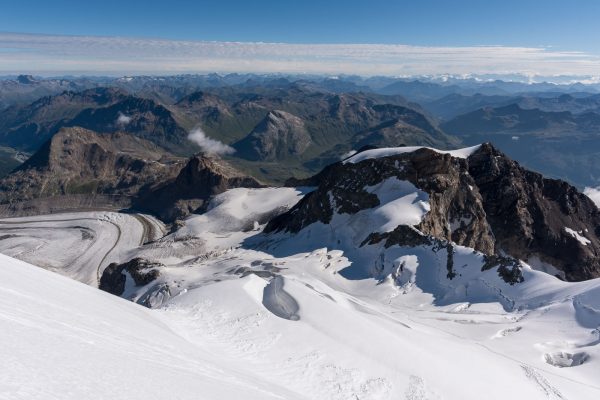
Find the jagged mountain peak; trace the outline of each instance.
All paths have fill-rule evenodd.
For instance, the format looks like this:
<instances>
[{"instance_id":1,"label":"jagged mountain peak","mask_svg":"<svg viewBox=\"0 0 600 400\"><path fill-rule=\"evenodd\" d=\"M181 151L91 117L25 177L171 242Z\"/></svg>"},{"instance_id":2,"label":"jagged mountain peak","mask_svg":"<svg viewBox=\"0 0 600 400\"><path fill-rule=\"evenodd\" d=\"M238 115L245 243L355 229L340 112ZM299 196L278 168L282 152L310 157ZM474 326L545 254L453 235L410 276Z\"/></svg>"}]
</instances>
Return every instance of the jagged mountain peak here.
<instances>
[{"instance_id":1,"label":"jagged mountain peak","mask_svg":"<svg viewBox=\"0 0 600 400\"><path fill-rule=\"evenodd\" d=\"M31 158L12 173L0 180L0 203L14 205L14 213L18 214L39 212L57 209L68 209L76 206L69 203L75 195L87 199L93 205L95 195L110 195L114 201L97 205L97 207L127 207L140 188L158 181L165 181L175 176L181 167L181 160L171 155L156 145L141 138L122 132L101 134L79 127L63 128L43 145ZM67 200L58 200L66 196Z\"/></svg>"},{"instance_id":2,"label":"jagged mountain peak","mask_svg":"<svg viewBox=\"0 0 600 400\"><path fill-rule=\"evenodd\" d=\"M600 263L597 258L600 248L600 239L597 228L600 224L600 212L589 198L564 181L548 179L537 173L525 169L488 143L456 151L444 151L422 147L394 148L366 150L331 166L315 176L305 180L291 180L287 184L317 186L316 190L310 193L290 211L274 219L265 229L269 232L282 231L299 232L314 223L328 224L336 214L354 214L380 206L380 200L370 192L371 188L396 180L409 183L427 195L427 211L414 227L421 233L476 249L488 255L506 254L528 262L536 268L547 270L568 280L583 280L600 276ZM364 241L371 232L366 228L362 234Z\"/></svg>"},{"instance_id":3,"label":"jagged mountain peak","mask_svg":"<svg viewBox=\"0 0 600 400\"><path fill-rule=\"evenodd\" d=\"M153 159L157 160L166 155L158 146L137 137L121 132L103 135L82 127L64 127L58 133L51 138L31 157L16 170L24 171L29 169L48 170L59 172L63 170L67 171L72 170L74 164L84 165L92 160L86 159L86 154L78 153L89 146L104 152L118 154L129 154L134 157Z\"/></svg>"}]
</instances>

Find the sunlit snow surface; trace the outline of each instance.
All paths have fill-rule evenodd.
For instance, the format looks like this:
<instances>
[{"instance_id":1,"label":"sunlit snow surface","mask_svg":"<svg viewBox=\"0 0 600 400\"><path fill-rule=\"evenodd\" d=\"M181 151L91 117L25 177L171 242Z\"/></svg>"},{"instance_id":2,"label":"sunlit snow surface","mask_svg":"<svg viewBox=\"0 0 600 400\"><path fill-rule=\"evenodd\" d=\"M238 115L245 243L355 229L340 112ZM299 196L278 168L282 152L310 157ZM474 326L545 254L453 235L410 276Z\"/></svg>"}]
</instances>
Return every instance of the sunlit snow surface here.
<instances>
[{"instance_id":1,"label":"sunlit snow surface","mask_svg":"<svg viewBox=\"0 0 600 400\"><path fill-rule=\"evenodd\" d=\"M525 282L511 286L500 279L495 270L481 271L482 256L471 249L455 246L454 265L457 275L452 281L446 277L447 250L429 246L407 247L359 244L376 228L404 213L417 216L426 211L427 198L404 184L386 183L408 201L394 203L393 213L335 214L330 224L314 223L294 235L286 233L262 234L262 225L272 211L292 207L306 191L293 189L236 189L215 197L208 213L189 218L183 228L173 234L139 247L133 246L122 256L141 256L166 264L158 280L144 287L132 288L125 296L135 302L158 287L168 287L149 310L3 256L0 260L0 318L4 329L0 330L0 397L13 398L232 399L244 398L329 399L594 399L600 397L600 280L567 284L545 273L524 268ZM377 194L385 204L396 200L382 196L385 191ZM397 223L412 223L410 217Z\"/></svg>"},{"instance_id":2,"label":"sunlit snow surface","mask_svg":"<svg viewBox=\"0 0 600 400\"><path fill-rule=\"evenodd\" d=\"M461 158L466 158L468 157L480 148L480 145L454 150L440 150L428 147L420 146L393 147L389 148L380 148L363 151L348 158L343 161L345 163L357 163L369 159L387 157L407 153L411 153L420 149L425 148L435 151L442 154L449 154L454 157Z\"/></svg>"}]
</instances>

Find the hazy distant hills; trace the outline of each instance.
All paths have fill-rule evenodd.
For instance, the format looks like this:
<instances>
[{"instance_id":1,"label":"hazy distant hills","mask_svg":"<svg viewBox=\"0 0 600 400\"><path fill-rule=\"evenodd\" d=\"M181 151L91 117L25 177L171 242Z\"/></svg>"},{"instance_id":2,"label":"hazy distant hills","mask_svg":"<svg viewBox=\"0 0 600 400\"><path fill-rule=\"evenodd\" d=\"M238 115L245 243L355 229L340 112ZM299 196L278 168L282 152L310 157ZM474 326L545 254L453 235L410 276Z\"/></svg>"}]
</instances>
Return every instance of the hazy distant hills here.
<instances>
[{"instance_id":1,"label":"hazy distant hills","mask_svg":"<svg viewBox=\"0 0 600 400\"><path fill-rule=\"evenodd\" d=\"M472 144L489 141L494 143L509 155L528 167L543 172L548 175L561 178L582 186L597 186L600 182L600 118L600 114L586 109L594 109L594 103L590 98L576 99L569 96L562 101L554 99L534 99L525 101L530 105L539 105L549 109L565 109L582 111L578 114L571 111L544 111L538 108L526 109L519 102L499 107L485 107L456 117L440 125L446 132L458 136L467 144ZM576 106L579 102L584 103L580 107Z\"/></svg>"},{"instance_id":2,"label":"hazy distant hills","mask_svg":"<svg viewBox=\"0 0 600 400\"><path fill-rule=\"evenodd\" d=\"M469 113L485 107L500 107L515 104L524 109L538 109L549 112L561 112L566 111L576 114L588 112L600 112L600 95L587 93L574 93L570 94L549 92L550 93L530 93L518 96L496 95L484 95L479 93L474 95L466 95L454 93L432 101L423 103L423 106L433 115L442 120L449 120L460 115Z\"/></svg>"},{"instance_id":3,"label":"hazy distant hills","mask_svg":"<svg viewBox=\"0 0 600 400\"><path fill-rule=\"evenodd\" d=\"M87 78L69 79L65 78L51 79L42 79L36 78L30 75L20 75L13 79L0 79L0 110L4 109L12 105L29 103L38 99L44 96L58 94L64 91L79 91L97 86L97 83L92 80Z\"/></svg>"}]
</instances>

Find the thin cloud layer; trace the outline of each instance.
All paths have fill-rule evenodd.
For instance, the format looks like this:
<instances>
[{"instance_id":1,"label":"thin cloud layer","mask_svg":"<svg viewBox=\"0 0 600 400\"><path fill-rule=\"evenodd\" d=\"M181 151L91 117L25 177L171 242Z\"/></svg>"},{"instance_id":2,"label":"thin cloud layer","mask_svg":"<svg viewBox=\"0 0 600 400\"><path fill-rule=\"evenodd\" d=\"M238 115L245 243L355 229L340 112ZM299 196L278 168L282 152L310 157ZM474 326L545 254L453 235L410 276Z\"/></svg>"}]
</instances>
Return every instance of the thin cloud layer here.
<instances>
[{"instance_id":1,"label":"thin cloud layer","mask_svg":"<svg viewBox=\"0 0 600 400\"><path fill-rule=\"evenodd\" d=\"M0 33L0 73L69 74L106 74L110 75L145 74L204 73L209 72L308 73L411 76L418 75L457 74L484 74L563 75L587 76L591 80L598 76L600 69L600 57L580 52L557 51L547 48L492 46L458 47L437 47L373 44L300 44L233 42L213 42L114 37L70 36Z\"/></svg>"}]
</instances>

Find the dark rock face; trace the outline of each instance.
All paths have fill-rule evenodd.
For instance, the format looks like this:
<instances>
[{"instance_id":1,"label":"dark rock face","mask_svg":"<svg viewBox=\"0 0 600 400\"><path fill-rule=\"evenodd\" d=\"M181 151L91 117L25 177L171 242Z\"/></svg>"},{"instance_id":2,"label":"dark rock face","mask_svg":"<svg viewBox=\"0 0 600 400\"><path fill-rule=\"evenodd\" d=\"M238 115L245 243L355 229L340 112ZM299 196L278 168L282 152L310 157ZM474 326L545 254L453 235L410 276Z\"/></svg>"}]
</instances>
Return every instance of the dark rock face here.
<instances>
[{"instance_id":1,"label":"dark rock face","mask_svg":"<svg viewBox=\"0 0 600 400\"><path fill-rule=\"evenodd\" d=\"M253 178L244 175L230 166L220 159L205 155L197 155L191 158L175 179L148 188L142 192L134 204L136 208L149 211L157 215L165 221L171 222L184 217L201 208L212 195L222 193L228 189L238 187L257 188L263 186Z\"/></svg>"},{"instance_id":2,"label":"dark rock face","mask_svg":"<svg viewBox=\"0 0 600 400\"><path fill-rule=\"evenodd\" d=\"M143 286L152 282L158 278L160 274L160 268L165 266L160 263L154 263L141 258L136 258L125 263L120 264L116 263L112 263L104 270L100 280L99 288L105 291L118 296L122 295L125 288L126 278L125 270L133 279L136 286Z\"/></svg>"},{"instance_id":3,"label":"dark rock face","mask_svg":"<svg viewBox=\"0 0 600 400\"><path fill-rule=\"evenodd\" d=\"M577 281L600 276L600 213L592 200L564 181L543 178L540 174L526 170L488 144L484 144L480 149L468 159L469 173L475 181L481 194L487 220L494 233L497 249L521 259L528 259L534 255L563 271L567 280ZM584 238L581 242L576 236L568 232L567 228L579 233Z\"/></svg>"},{"instance_id":4,"label":"dark rock face","mask_svg":"<svg viewBox=\"0 0 600 400\"><path fill-rule=\"evenodd\" d=\"M335 163L316 176L303 181L297 180L289 183L310 186L318 186L317 190L307 195L289 212L273 220L266 228L267 232L281 230L296 232L314 222L328 223L333 215L332 200L336 203L337 212L353 214L364 209L376 207L380 204L377 195L366 192L365 187L375 185L386 179L395 177L401 180L407 180L420 189L428 193L431 211L427 213L418 228L424 233L448 240L486 252L494 253L494 241L490 230L486 223L481 197L476 189L474 180L467 174L466 161L424 148L414 152L395 156L368 160L355 164ZM451 228L451 222L462 220L470 223Z\"/></svg>"},{"instance_id":5,"label":"dark rock face","mask_svg":"<svg viewBox=\"0 0 600 400\"><path fill-rule=\"evenodd\" d=\"M565 182L544 178L539 174L526 170L488 144L484 144L466 160L424 148L408 153L374 159L367 159L355 164L341 162L329 166L319 174L306 180L293 180L288 183L295 185L318 186L315 191L307 195L288 212L273 219L266 227L266 232L282 231L297 232L315 222L329 223L334 213L353 213L380 205L379 198L364 189L393 177L408 181L429 195L430 210L416 228L425 235L473 248L487 255L506 254L525 261L538 259L563 271L567 280L575 281L600 277L600 261L598 257L600 250L600 213L592 201ZM366 233L365 243L373 243L384 239L391 244L414 245L424 240L414 233L399 227L394 231L384 235ZM493 266L499 266L505 279L516 282L522 279L513 264L497 261Z\"/></svg>"},{"instance_id":6,"label":"dark rock face","mask_svg":"<svg viewBox=\"0 0 600 400\"><path fill-rule=\"evenodd\" d=\"M493 268L497 268L499 276L512 285L523 282L524 280L520 268L520 264L515 258L498 255L486 255L484 258L484 264L482 267L482 271L488 270Z\"/></svg>"}]
</instances>

